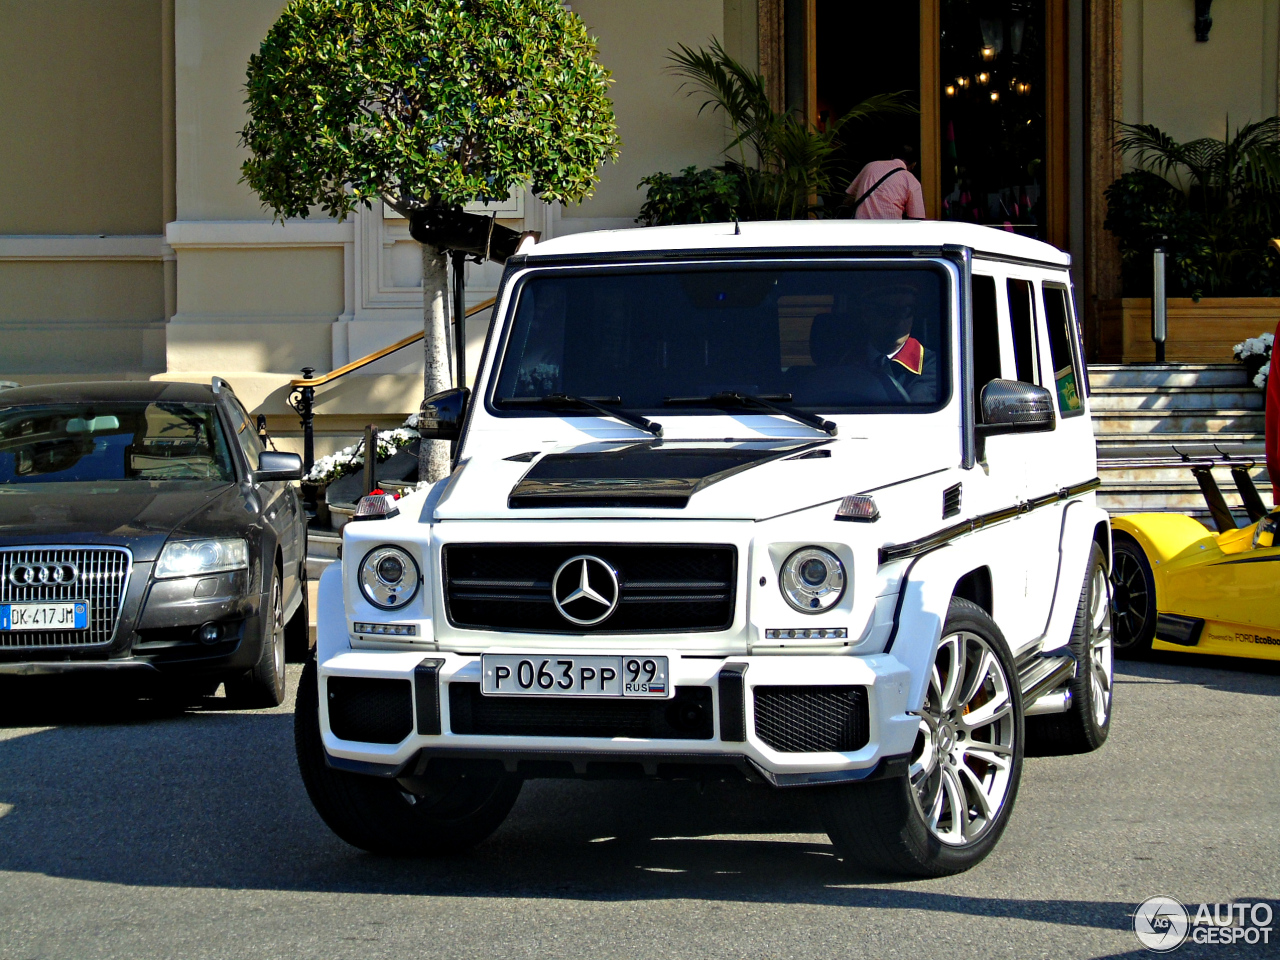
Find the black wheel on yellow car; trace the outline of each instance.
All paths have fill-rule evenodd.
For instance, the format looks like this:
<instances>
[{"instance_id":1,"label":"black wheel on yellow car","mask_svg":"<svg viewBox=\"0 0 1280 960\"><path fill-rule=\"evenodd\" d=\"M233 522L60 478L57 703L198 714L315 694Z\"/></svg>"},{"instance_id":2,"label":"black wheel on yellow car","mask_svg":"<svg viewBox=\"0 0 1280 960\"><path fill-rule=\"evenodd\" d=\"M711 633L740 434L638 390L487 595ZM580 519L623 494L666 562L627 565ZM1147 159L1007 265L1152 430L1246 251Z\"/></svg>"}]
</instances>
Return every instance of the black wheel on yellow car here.
<instances>
[{"instance_id":1,"label":"black wheel on yellow car","mask_svg":"<svg viewBox=\"0 0 1280 960\"><path fill-rule=\"evenodd\" d=\"M1071 698L1069 709L1063 713L1027 717L1026 724L1027 749L1036 753L1065 754L1083 753L1098 749L1107 739L1111 722L1113 679L1113 617L1104 551L1095 543L1092 548L1070 641L1070 649L1078 664L1076 677L1067 685Z\"/></svg>"},{"instance_id":2,"label":"black wheel on yellow car","mask_svg":"<svg viewBox=\"0 0 1280 960\"><path fill-rule=\"evenodd\" d=\"M1154 578L1151 566L1141 546L1132 536L1116 530L1113 534L1112 599L1114 626L1113 640L1115 655L1121 658L1139 658L1150 653L1156 626L1156 595Z\"/></svg>"},{"instance_id":3,"label":"black wheel on yellow car","mask_svg":"<svg viewBox=\"0 0 1280 960\"><path fill-rule=\"evenodd\" d=\"M295 746L304 786L321 819L345 842L372 853L390 856L436 856L459 852L480 843L495 831L505 819L519 795L523 780L512 775L427 777L405 781L333 770L326 762L320 727L317 670L314 658L305 665L299 683L295 713Z\"/></svg>"},{"instance_id":4,"label":"black wheel on yellow car","mask_svg":"<svg viewBox=\"0 0 1280 960\"><path fill-rule=\"evenodd\" d=\"M1000 630L984 610L968 600L952 599L931 673L907 775L875 781L816 788L814 796L829 836L842 859L884 873L923 877L941 877L969 869L986 857L996 845L1008 821L1017 794L1023 758L1023 717L1017 670Z\"/></svg>"}]
</instances>

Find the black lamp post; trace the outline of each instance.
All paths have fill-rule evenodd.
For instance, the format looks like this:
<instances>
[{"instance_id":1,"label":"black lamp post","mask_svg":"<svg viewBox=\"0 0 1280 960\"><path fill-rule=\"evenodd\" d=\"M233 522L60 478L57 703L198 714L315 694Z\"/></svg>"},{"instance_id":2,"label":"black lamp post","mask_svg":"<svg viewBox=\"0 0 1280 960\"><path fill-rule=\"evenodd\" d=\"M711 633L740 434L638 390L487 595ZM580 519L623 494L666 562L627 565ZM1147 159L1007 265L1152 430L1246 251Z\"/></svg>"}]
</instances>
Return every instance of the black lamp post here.
<instances>
[{"instance_id":1,"label":"black lamp post","mask_svg":"<svg viewBox=\"0 0 1280 960\"><path fill-rule=\"evenodd\" d=\"M1207 42L1213 22L1210 12L1212 0L1195 0L1195 33L1197 42Z\"/></svg>"}]
</instances>

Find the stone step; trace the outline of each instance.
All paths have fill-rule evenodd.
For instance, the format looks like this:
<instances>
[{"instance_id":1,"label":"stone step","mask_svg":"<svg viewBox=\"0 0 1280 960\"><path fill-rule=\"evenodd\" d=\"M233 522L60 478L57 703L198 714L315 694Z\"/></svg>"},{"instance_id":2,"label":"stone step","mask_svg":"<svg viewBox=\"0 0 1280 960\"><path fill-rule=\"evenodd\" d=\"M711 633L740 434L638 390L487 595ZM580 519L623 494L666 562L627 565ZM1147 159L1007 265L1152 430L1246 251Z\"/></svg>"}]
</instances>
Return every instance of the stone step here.
<instances>
[{"instance_id":1,"label":"stone step","mask_svg":"<svg viewBox=\"0 0 1280 960\"><path fill-rule=\"evenodd\" d=\"M1198 489L1198 485L1190 469L1183 467L1157 467L1155 468L1111 469L1100 469L1099 474L1105 487L1140 484L1180 485ZM1235 485L1229 468L1219 467L1214 470L1214 477L1220 485L1226 487ZM1265 468L1258 466L1250 470L1250 475L1259 489L1270 482Z\"/></svg>"},{"instance_id":2,"label":"stone step","mask_svg":"<svg viewBox=\"0 0 1280 960\"><path fill-rule=\"evenodd\" d=\"M1245 368L1240 364L1135 364L1127 365L1105 364L1094 364L1089 366L1089 380L1092 391L1114 387L1145 387L1149 388L1211 386L1248 386Z\"/></svg>"},{"instance_id":3,"label":"stone step","mask_svg":"<svg viewBox=\"0 0 1280 960\"><path fill-rule=\"evenodd\" d=\"M330 531L308 530L307 576L309 580L317 580L328 566L341 557L342 535Z\"/></svg>"},{"instance_id":4,"label":"stone step","mask_svg":"<svg viewBox=\"0 0 1280 960\"><path fill-rule=\"evenodd\" d=\"M1262 390L1232 386L1195 386L1152 389L1147 387L1117 387L1094 391L1090 399L1090 407L1095 416L1102 412L1133 410L1237 409L1261 411L1265 408L1265 396Z\"/></svg>"},{"instance_id":5,"label":"stone step","mask_svg":"<svg viewBox=\"0 0 1280 960\"><path fill-rule=\"evenodd\" d=\"M1208 444L1215 445L1228 452L1233 445L1246 444L1256 444L1263 441L1263 434L1259 432L1185 433L1174 437L1166 433L1146 434L1114 433L1100 433L1095 423L1095 441L1101 456L1105 456L1107 451L1116 447L1130 448L1147 445L1165 450L1171 445L1179 447Z\"/></svg>"},{"instance_id":6,"label":"stone step","mask_svg":"<svg viewBox=\"0 0 1280 960\"><path fill-rule=\"evenodd\" d=\"M1160 434L1164 443L1170 442L1170 435L1180 435L1185 441L1188 434L1208 435L1215 441L1230 435L1247 434L1261 436L1264 430L1264 411L1238 408L1206 409L1201 407L1175 410L1122 410L1097 412L1093 414L1095 436Z\"/></svg>"}]
</instances>

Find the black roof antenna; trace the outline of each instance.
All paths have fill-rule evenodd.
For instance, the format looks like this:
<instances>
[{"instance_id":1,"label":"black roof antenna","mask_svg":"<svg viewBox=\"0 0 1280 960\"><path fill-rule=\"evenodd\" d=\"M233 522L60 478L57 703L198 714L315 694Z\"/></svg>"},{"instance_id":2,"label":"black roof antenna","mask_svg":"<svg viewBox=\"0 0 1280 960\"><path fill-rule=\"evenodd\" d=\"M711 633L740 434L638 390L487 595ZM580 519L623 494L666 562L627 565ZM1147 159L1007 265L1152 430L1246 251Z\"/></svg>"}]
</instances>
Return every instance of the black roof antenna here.
<instances>
[{"instance_id":1,"label":"black roof antenna","mask_svg":"<svg viewBox=\"0 0 1280 960\"><path fill-rule=\"evenodd\" d=\"M741 235L740 224L735 213L734 220L734 227L735 225L734 235L737 236Z\"/></svg>"}]
</instances>

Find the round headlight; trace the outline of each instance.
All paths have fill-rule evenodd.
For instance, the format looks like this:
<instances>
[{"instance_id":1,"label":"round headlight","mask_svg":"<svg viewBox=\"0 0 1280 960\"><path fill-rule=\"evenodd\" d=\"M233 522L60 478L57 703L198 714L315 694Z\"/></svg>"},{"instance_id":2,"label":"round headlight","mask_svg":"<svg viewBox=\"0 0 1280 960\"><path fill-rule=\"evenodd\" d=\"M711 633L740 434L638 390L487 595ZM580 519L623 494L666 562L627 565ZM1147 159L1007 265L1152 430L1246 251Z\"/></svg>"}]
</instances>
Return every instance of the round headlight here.
<instances>
[{"instance_id":1,"label":"round headlight","mask_svg":"<svg viewBox=\"0 0 1280 960\"><path fill-rule=\"evenodd\" d=\"M374 548L366 555L359 568L359 580L361 591L370 603L382 609L398 609L408 604L418 592L420 574L416 562L408 552L396 546L385 545Z\"/></svg>"},{"instance_id":2,"label":"round headlight","mask_svg":"<svg viewBox=\"0 0 1280 960\"><path fill-rule=\"evenodd\" d=\"M782 566L779 585L784 598L793 609L805 613L820 613L836 605L843 596L846 580L843 564L832 552L820 547L813 546L802 548L791 554Z\"/></svg>"}]
</instances>

